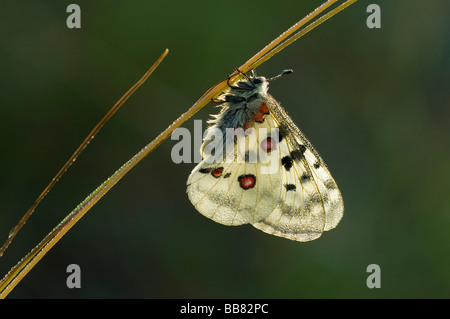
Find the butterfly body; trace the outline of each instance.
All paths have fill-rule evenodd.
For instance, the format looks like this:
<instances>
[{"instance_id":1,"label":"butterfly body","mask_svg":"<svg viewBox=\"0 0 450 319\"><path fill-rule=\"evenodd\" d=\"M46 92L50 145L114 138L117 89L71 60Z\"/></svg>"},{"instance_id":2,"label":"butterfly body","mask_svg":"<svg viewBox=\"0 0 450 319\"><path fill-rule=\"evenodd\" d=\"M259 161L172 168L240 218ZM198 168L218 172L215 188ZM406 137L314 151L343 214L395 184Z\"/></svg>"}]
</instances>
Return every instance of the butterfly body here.
<instances>
[{"instance_id":1,"label":"butterfly body","mask_svg":"<svg viewBox=\"0 0 450 319\"><path fill-rule=\"evenodd\" d=\"M199 212L215 221L225 225L235 225L250 224L264 232L298 241L306 241L318 238L323 231L332 229L338 224L343 214L343 200L334 180L317 152L281 106L268 92L269 80L263 77L250 74L231 86L216 100L222 110L209 122L211 125L202 144L202 161L193 170L188 179L187 192L190 200Z\"/></svg>"}]
</instances>

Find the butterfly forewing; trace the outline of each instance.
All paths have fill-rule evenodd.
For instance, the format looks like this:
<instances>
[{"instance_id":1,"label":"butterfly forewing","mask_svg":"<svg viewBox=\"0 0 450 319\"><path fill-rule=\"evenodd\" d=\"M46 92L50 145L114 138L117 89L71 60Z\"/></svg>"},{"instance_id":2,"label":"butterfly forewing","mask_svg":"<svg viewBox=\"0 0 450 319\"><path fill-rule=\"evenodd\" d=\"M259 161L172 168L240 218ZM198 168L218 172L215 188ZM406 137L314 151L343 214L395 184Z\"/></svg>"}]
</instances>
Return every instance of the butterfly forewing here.
<instances>
[{"instance_id":1,"label":"butterfly forewing","mask_svg":"<svg viewBox=\"0 0 450 319\"><path fill-rule=\"evenodd\" d=\"M273 213L260 222L254 224L255 227L268 233L300 241L308 241L319 237L323 231L333 228L336 224L336 216L342 217L343 206L334 205L338 210L332 215L329 191L322 180L326 181L327 186L331 186L338 192L333 194L341 198L333 180L326 169L322 160L311 144L292 121L282 107L272 98L268 96L271 113L281 132L283 139L280 144L283 172L284 193L279 204ZM328 227L328 219L334 226Z\"/></svg>"}]
</instances>

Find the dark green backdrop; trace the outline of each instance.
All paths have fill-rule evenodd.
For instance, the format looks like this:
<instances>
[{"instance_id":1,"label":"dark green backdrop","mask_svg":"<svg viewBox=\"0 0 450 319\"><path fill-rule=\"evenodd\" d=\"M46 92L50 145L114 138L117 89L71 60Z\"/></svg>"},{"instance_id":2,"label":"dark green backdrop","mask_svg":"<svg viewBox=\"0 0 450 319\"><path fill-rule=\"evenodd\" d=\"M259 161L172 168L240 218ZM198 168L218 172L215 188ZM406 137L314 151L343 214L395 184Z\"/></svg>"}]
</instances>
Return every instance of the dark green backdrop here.
<instances>
[{"instance_id":1,"label":"dark green backdrop","mask_svg":"<svg viewBox=\"0 0 450 319\"><path fill-rule=\"evenodd\" d=\"M190 203L185 192L186 178L195 164L173 164L169 154L175 141L167 140L128 175L81 220L9 295L13 298L315 298L446 298L450 297L449 100L450 5L448 1L359 1L298 41L258 69L259 74L272 76L289 67L296 72L271 84L271 93L278 99L320 152L342 191L346 210L341 224L314 242L300 243L269 236L249 226L227 227L214 223L197 212ZM159 69L106 126L34 214L0 262L2 276L90 192L197 100L204 91L223 78L284 30L319 5L322 1L170 1L75 1L82 9L82 29L69 30L65 25L67 1L3 1L0 10L1 120L0 238L1 242L97 121L145 71L167 46L171 51ZM74 262L82 268L82 289L69 290L66 286L66 266ZM368 29L366 7L372 2L381 5L382 29ZM381 267L381 289L366 288L367 266L374 263ZM193 118L205 120L216 110L210 104ZM183 126L191 129L192 119Z\"/></svg>"}]
</instances>

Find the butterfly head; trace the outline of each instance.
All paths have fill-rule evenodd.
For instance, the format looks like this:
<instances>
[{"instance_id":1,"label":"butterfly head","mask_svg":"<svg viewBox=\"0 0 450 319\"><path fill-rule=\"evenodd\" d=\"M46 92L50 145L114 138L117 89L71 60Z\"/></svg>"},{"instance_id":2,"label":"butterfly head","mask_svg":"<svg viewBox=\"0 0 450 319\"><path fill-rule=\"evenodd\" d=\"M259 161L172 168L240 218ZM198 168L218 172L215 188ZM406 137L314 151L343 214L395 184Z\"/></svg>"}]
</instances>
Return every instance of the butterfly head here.
<instances>
[{"instance_id":1,"label":"butterfly head","mask_svg":"<svg viewBox=\"0 0 450 319\"><path fill-rule=\"evenodd\" d=\"M269 82L265 77L261 76L257 76L252 73L252 74L246 76L241 79L234 85L229 87L232 94L236 94L238 96L245 95L249 95L251 96L258 93L263 94L267 93L269 86ZM245 94L249 92L251 94Z\"/></svg>"},{"instance_id":2,"label":"butterfly head","mask_svg":"<svg viewBox=\"0 0 450 319\"><path fill-rule=\"evenodd\" d=\"M293 72L291 69L284 70L278 75L268 79L262 76L257 76L253 70L248 74L246 75L235 84L237 85L229 85L231 92L237 95L246 95L253 96L256 94L261 94L263 95L267 93L269 86L269 82L270 82L283 76L286 74L289 74Z\"/></svg>"}]
</instances>

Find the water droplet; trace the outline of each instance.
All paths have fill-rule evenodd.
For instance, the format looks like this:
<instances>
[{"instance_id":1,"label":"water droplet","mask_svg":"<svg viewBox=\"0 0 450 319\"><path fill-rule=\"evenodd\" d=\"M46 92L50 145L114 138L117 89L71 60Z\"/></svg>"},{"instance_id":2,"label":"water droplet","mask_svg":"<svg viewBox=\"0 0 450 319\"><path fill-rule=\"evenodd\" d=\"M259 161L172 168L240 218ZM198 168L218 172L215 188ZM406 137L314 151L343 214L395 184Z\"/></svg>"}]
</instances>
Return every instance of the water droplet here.
<instances>
[{"instance_id":1,"label":"water droplet","mask_svg":"<svg viewBox=\"0 0 450 319\"><path fill-rule=\"evenodd\" d=\"M18 227L16 226L12 228L9 233L8 238L12 237L12 236L16 229Z\"/></svg>"}]
</instances>

